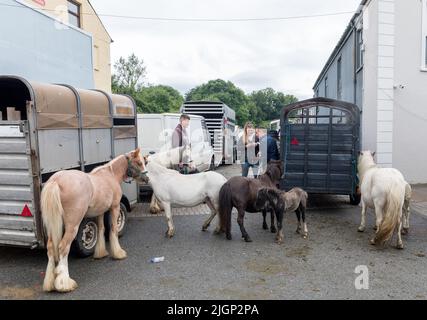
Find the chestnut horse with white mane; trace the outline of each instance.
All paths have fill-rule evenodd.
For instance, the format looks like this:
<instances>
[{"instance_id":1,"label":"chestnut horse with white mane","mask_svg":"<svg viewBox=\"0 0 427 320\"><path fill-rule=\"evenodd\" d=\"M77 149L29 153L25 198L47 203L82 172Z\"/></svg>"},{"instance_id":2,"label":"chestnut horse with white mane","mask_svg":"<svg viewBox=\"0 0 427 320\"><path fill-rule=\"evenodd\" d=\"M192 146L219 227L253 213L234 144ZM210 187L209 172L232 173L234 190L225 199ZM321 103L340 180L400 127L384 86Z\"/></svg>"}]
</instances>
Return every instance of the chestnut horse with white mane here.
<instances>
[{"instance_id":1,"label":"chestnut horse with white mane","mask_svg":"<svg viewBox=\"0 0 427 320\"><path fill-rule=\"evenodd\" d=\"M47 246L48 254L48 262L43 287L44 291L70 292L77 288L77 283L69 277L68 264L68 256L71 244L76 236L81 222L85 217L92 218L97 217L98 229L98 239L95 249L94 258L99 259L106 257L108 253L105 246L104 227L104 213L110 210L112 225L109 237L112 257L119 260L126 258L127 254L119 245L117 220L120 212L120 203L122 196L121 183L130 178L148 182L145 166L145 160L138 149L125 155L121 155L105 165L97 168L88 174L77 170L61 171L52 176L43 188L41 196L41 205L42 217L48 238Z\"/></svg>"}]
</instances>

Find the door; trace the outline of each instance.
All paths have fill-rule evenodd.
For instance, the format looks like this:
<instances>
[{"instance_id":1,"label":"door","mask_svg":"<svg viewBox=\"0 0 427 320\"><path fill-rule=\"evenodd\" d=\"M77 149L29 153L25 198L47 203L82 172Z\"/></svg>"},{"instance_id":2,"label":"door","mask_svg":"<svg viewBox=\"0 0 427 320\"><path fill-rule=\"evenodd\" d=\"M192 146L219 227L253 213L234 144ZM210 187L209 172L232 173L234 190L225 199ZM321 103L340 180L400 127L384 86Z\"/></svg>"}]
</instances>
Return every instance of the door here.
<instances>
[{"instance_id":1,"label":"door","mask_svg":"<svg viewBox=\"0 0 427 320\"><path fill-rule=\"evenodd\" d=\"M138 143L141 150L142 154L146 155L152 153L152 152L156 153L160 152L162 148L165 144L165 136L164 129L163 118L160 114L158 117L151 117L138 116Z\"/></svg>"},{"instance_id":2,"label":"door","mask_svg":"<svg viewBox=\"0 0 427 320\"><path fill-rule=\"evenodd\" d=\"M300 187L311 193L352 194L355 187L356 153L356 145L358 140L357 131L357 123L349 111L327 106L312 106L291 111L286 121L285 136L285 178L283 182L284 189L295 187Z\"/></svg>"},{"instance_id":3,"label":"door","mask_svg":"<svg viewBox=\"0 0 427 320\"><path fill-rule=\"evenodd\" d=\"M0 244L30 247L37 247L37 232L35 219L36 207L34 196L34 189L32 168L28 122L24 121L20 123L9 123L0 121Z\"/></svg>"}]
</instances>

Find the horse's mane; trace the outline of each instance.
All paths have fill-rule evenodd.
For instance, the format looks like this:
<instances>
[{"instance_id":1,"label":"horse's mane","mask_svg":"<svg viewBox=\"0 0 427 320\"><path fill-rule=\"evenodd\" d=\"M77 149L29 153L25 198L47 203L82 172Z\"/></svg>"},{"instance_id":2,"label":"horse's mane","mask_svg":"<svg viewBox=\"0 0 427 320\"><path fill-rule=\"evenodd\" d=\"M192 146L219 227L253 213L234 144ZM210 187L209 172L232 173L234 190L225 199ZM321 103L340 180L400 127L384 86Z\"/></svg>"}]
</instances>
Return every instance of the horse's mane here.
<instances>
[{"instance_id":1,"label":"horse's mane","mask_svg":"<svg viewBox=\"0 0 427 320\"><path fill-rule=\"evenodd\" d=\"M362 181L364 176L368 170L375 168L377 168L377 165L372 157L368 155L364 155L360 157L358 166L358 170L360 181Z\"/></svg>"},{"instance_id":2,"label":"horse's mane","mask_svg":"<svg viewBox=\"0 0 427 320\"><path fill-rule=\"evenodd\" d=\"M112 170L113 165L120 160L121 160L121 158L125 156L121 155L120 155L109 162L99 167L98 167L91 171L92 174L98 173L100 171L105 169Z\"/></svg>"}]
</instances>

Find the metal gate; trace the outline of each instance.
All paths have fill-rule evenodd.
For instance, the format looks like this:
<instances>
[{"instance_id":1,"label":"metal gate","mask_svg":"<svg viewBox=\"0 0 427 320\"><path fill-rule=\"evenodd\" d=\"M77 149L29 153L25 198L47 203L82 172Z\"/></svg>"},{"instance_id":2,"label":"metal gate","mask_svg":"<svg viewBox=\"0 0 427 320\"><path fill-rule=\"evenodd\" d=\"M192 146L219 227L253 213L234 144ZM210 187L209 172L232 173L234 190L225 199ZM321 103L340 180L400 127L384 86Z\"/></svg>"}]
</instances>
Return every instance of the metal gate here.
<instances>
[{"instance_id":1,"label":"metal gate","mask_svg":"<svg viewBox=\"0 0 427 320\"><path fill-rule=\"evenodd\" d=\"M359 132L360 124L360 111L356 105L340 101L323 98L316 98L289 105L283 109L281 117L281 134L282 156L285 172L281 184L282 189L288 190L294 187L300 187L310 193L321 193L349 195L355 198L358 185L357 176L357 159L360 148Z\"/></svg>"},{"instance_id":2,"label":"metal gate","mask_svg":"<svg viewBox=\"0 0 427 320\"><path fill-rule=\"evenodd\" d=\"M36 222L33 216L35 206L33 194L33 178L30 142L28 131L28 121L20 122L4 122L0 123L0 223L0 243L5 244L33 247L37 245Z\"/></svg>"}]
</instances>

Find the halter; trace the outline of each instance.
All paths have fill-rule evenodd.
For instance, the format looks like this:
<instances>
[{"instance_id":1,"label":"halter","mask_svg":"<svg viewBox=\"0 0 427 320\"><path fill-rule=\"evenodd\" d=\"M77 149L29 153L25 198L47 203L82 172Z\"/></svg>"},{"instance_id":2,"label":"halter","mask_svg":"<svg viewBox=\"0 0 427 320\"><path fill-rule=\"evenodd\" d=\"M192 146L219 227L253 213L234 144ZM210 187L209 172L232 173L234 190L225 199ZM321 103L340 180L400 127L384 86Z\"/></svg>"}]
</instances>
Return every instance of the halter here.
<instances>
[{"instance_id":1,"label":"halter","mask_svg":"<svg viewBox=\"0 0 427 320\"><path fill-rule=\"evenodd\" d=\"M126 154L125 157L126 158L128 163L128 167L126 175L128 178L135 179L139 178L144 177L147 175L148 171L143 171L138 167L132 164L131 160L130 159Z\"/></svg>"}]
</instances>

